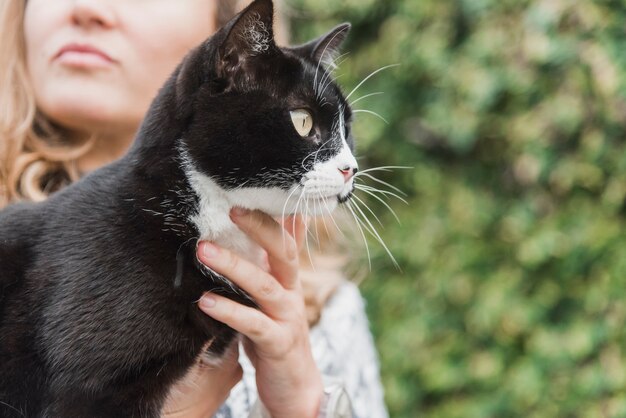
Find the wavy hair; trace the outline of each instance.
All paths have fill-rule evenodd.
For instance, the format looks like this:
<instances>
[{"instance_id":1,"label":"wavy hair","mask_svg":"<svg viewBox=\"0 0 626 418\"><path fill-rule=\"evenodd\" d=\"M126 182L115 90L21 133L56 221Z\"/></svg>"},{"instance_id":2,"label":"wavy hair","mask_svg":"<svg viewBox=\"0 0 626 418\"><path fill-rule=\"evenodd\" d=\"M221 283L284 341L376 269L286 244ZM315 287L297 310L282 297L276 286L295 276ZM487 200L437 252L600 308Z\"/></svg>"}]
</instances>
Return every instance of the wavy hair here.
<instances>
[{"instance_id":1,"label":"wavy hair","mask_svg":"<svg viewBox=\"0 0 626 418\"><path fill-rule=\"evenodd\" d=\"M3 35L0 41L0 87L0 128L0 208L11 202L21 200L40 201L45 199L48 195L78 179L77 160L88 152L94 141L93 138L85 141L71 140L69 134L38 111L33 90L27 72L23 21L26 0L0 0L0 25L3 29ZM218 12L216 17L218 26L224 25L247 2L239 0L219 0ZM286 32L284 20L280 18L277 32L280 40L284 41Z\"/></svg>"},{"instance_id":2,"label":"wavy hair","mask_svg":"<svg viewBox=\"0 0 626 418\"><path fill-rule=\"evenodd\" d=\"M45 199L47 195L77 179L76 160L88 150L92 141L85 141L78 143L69 142L65 133L38 112L33 91L27 74L23 25L25 0L0 0L0 27L4 28L0 48L0 91L0 207L15 200L30 200L39 201Z\"/></svg>"}]
</instances>

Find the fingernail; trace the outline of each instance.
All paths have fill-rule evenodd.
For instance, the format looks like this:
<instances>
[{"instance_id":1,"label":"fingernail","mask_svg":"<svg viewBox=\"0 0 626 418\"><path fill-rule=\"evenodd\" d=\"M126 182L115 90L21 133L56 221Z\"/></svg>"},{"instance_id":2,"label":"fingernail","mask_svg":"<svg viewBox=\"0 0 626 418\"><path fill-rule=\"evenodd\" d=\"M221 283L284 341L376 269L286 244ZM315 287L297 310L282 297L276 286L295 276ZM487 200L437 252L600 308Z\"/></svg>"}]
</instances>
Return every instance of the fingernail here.
<instances>
[{"instance_id":1,"label":"fingernail","mask_svg":"<svg viewBox=\"0 0 626 418\"><path fill-rule=\"evenodd\" d=\"M239 207L233 207L231 210L232 217L233 216L237 217L239 216L243 216L250 212L249 211L249 210Z\"/></svg>"},{"instance_id":2,"label":"fingernail","mask_svg":"<svg viewBox=\"0 0 626 418\"><path fill-rule=\"evenodd\" d=\"M207 293L202 296L199 301L199 305L201 308L208 309L213 308L216 304L216 300L212 295Z\"/></svg>"},{"instance_id":3,"label":"fingernail","mask_svg":"<svg viewBox=\"0 0 626 418\"><path fill-rule=\"evenodd\" d=\"M209 242L203 242L202 245L202 254L207 258L213 258L217 256L219 251L218 247Z\"/></svg>"}]
</instances>

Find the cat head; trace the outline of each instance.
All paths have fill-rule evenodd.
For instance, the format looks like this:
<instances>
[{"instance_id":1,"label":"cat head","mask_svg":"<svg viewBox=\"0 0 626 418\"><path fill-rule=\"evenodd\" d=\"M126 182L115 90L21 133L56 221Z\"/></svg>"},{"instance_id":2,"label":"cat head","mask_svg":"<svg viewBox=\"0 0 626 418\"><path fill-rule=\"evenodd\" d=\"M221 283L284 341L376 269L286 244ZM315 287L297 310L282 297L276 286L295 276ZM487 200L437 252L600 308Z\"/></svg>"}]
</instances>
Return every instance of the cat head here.
<instances>
[{"instance_id":1,"label":"cat head","mask_svg":"<svg viewBox=\"0 0 626 418\"><path fill-rule=\"evenodd\" d=\"M298 212L312 214L329 212L350 197L354 188L353 177L357 170L357 163L353 155L354 144L350 128L352 117L350 107L330 74L330 67L350 28L349 24L340 25L321 37L298 47L278 47L274 41L273 26L273 6L271 0L256 0L214 35L187 56L174 75L178 112L189 120L181 141L187 174L197 192L202 194L202 188L212 188L219 191L234 205L252 209L259 209L276 216Z\"/></svg>"}]
</instances>

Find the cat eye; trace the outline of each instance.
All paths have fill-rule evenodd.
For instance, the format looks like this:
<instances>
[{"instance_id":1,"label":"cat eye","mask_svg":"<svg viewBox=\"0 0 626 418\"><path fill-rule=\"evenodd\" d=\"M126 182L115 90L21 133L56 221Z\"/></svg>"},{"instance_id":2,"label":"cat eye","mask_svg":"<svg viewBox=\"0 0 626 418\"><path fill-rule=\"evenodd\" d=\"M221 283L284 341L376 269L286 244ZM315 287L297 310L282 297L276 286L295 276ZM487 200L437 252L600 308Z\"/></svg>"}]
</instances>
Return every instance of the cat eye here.
<instances>
[{"instance_id":1,"label":"cat eye","mask_svg":"<svg viewBox=\"0 0 626 418\"><path fill-rule=\"evenodd\" d=\"M313 119L311 114L307 110L301 109L297 109L290 112L291 120L296 130L301 137L307 137L310 133L313 126Z\"/></svg>"}]
</instances>

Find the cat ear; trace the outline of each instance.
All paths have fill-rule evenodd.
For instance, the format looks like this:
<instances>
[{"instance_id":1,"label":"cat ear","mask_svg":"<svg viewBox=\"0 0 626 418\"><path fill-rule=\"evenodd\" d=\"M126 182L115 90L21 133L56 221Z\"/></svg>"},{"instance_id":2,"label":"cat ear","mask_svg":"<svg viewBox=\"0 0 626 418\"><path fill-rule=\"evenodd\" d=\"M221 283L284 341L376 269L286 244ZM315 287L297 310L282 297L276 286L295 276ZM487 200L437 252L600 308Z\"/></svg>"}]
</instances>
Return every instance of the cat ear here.
<instances>
[{"instance_id":1,"label":"cat ear","mask_svg":"<svg viewBox=\"0 0 626 418\"><path fill-rule=\"evenodd\" d=\"M245 61L253 57L268 54L277 50L274 40L273 29L273 5L271 0L257 0L252 3L230 22L225 27L227 34L219 49L219 57L218 68L221 74L231 73L239 69Z\"/></svg>"},{"instance_id":2,"label":"cat ear","mask_svg":"<svg viewBox=\"0 0 626 418\"><path fill-rule=\"evenodd\" d=\"M316 39L298 47L293 48L293 51L312 60L316 63L322 63L326 68L331 67L335 67L335 60L339 54L340 48L347 37L351 27L350 23L343 23L334 28L326 34Z\"/></svg>"}]
</instances>

